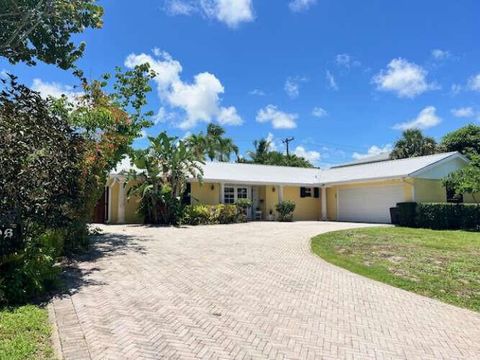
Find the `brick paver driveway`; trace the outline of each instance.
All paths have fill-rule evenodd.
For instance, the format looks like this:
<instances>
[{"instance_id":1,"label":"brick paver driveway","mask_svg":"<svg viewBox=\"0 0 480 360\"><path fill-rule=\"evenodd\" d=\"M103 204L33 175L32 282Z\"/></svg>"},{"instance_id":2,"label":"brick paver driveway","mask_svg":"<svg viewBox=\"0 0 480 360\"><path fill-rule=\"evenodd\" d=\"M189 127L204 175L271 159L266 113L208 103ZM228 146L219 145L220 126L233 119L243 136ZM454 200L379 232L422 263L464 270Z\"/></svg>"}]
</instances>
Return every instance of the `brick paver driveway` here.
<instances>
[{"instance_id":1,"label":"brick paver driveway","mask_svg":"<svg viewBox=\"0 0 480 360\"><path fill-rule=\"evenodd\" d=\"M239 358L303 359L384 358L435 359L480 358L480 315L369 280L328 264L310 253L309 238L318 233L361 225L336 223L300 222L287 224L275 223L254 223L223 226L205 226L190 228L152 228L136 226L108 226L89 259L78 264L78 270L70 272L70 283L75 289L72 295L54 301L54 311L64 357L68 359L178 359Z\"/></svg>"}]
</instances>

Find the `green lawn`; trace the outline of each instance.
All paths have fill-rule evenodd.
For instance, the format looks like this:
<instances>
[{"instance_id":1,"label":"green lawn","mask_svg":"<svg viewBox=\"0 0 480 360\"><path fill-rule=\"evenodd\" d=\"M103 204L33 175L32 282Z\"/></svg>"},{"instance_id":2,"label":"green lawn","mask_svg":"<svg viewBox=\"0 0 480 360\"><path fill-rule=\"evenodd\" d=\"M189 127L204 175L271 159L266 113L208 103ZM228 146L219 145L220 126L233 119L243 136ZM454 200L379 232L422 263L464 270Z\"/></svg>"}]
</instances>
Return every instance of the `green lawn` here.
<instances>
[{"instance_id":1,"label":"green lawn","mask_svg":"<svg viewBox=\"0 0 480 360\"><path fill-rule=\"evenodd\" d=\"M51 328L49 323L47 310L38 306L30 305L9 309L0 309L0 360L7 360L33 359L37 360L54 359L54 355L51 345L50 338Z\"/></svg>"},{"instance_id":2,"label":"green lawn","mask_svg":"<svg viewBox=\"0 0 480 360\"><path fill-rule=\"evenodd\" d=\"M374 227L368 228L338 231L319 235L312 239L312 251L327 261L356 273L388 284L476 311L480 311L480 233L461 231L438 231L422 229Z\"/></svg>"}]
</instances>

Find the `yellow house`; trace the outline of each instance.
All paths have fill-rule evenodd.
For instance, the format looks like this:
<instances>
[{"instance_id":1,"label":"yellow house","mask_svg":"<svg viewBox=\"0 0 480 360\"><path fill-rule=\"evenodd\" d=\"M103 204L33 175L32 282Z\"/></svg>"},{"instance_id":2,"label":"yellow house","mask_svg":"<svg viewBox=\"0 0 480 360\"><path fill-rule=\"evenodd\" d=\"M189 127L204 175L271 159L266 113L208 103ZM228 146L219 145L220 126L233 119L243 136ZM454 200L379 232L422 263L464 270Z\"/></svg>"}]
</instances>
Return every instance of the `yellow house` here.
<instances>
[{"instance_id":1,"label":"yellow house","mask_svg":"<svg viewBox=\"0 0 480 360\"><path fill-rule=\"evenodd\" d=\"M190 203L215 204L223 203L232 204L245 197L253 202L249 217L254 220L272 220L276 219L275 206L279 201L288 200L295 202L294 220L344 221L390 223L390 208L395 206L398 202L412 201L421 202L445 202L449 200L448 194L442 183L442 179L450 173L465 166L469 161L458 152L453 152L406 159L353 163L335 167L325 170L249 164L212 162L203 166L203 181L190 180ZM139 203L138 199L127 199L126 193L130 184L125 184L125 176L120 172L111 175L106 188L105 217L108 223L140 223L142 220L136 212ZM472 201L466 196L464 201Z\"/></svg>"}]
</instances>

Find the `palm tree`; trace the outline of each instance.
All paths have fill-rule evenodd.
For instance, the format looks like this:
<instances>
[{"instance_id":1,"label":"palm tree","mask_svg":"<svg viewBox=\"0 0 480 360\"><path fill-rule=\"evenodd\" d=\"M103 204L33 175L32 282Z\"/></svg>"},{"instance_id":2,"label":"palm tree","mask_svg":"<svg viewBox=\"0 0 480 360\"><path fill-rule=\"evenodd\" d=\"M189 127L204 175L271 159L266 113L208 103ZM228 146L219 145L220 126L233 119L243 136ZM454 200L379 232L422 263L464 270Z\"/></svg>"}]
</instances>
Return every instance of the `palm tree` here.
<instances>
[{"instance_id":1,"label":"palm tree","mask_svg":"<svg viewBox=\"0 0 480 360\"><path fill-rule=\"evenodd\" d=\"M148 137L150 144L148 148L134 151L132 155L133 162L140 172L131 171L126 179L134 184L128 191L128 196L137 195L141 198L140 212L144 215L146 223L161 224L177 224L180 220L183 207L180 198L185 191L187 182L190 177L201 179L203 172L201 166L204 162L202 157L198 156L185 142L175 137L170 137L164 131L156 137Z\"/></svg>"},{"instance_id":2,"label":"palm tree","mask_svg":"<svg viewBox=\"0 0 480 360\"><path fill-rule=\"evenodd\" d=\"M434 154L438 152L437 145L436 141L432 138L427 136L424 136L420 130L416 129L409 129L402 132L402 137L396 142L393 150L390 155L390 159L398 159L414 157Z\"/></svg>"},{"instance_id":3,"label":"palm tree","mask_svg":"<svg viewBox=\"0 0 480 360\"><path fill-rule=\"evenodd\" d=\"M264 163L268 155L270 148L271 142L264 138L261 139L257 140L256 139L253 143L255 150L253 151L249 151L248 154L255 164L256 163Z\"/></svg>"},{"instance_id":4,"label":"palm tree","mask_svg":"<svg viewBox=\"0 0 480 360\"><path fill-rule=\"evenodd\" d=\"M190 135L186 140L187 145L193 149L198 154L202 154L202 157L206 157L211 161L215 161L226 162L230 161L231 155L235 154L238 160L239 152L239 148L234 144L233 139L224 137L225 131L221 126L210 123L207 128L206 136L201 133L194 135Z\"/></svg>"}]
</instances>

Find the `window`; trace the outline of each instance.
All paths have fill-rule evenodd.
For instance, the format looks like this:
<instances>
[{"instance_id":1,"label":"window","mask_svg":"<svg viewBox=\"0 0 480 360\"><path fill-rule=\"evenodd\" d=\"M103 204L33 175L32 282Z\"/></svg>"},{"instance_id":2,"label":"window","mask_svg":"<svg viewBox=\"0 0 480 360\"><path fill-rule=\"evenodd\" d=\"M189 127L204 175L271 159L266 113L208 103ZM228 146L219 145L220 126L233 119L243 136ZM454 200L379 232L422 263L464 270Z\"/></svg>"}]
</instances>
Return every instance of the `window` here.
<instances>
[{"instance_id":1,"label":"window","mask_svg":"<svg viewBox=\"0 0 480 360\"><path fill-rule=\"evenodd\" d=\"M452 187L448 186L447 185L446 192L447 202L450 203L463 203L463 195L461 194L459 195L455 194L455 190Z\"/></svg>"},{"instance_id":2,"label":"window","mask_svg":"<svg viewBox=\"0 0 480 360\"><path fill-rule=\"evenodd\" d=\"M312 197L312 188L302 187L300 189L300 196L301 198L308 197Z\"/></svg>"},{"instance_id":3,"label":"window","mask_svg":"<svg viewBox=\"0 0 480 360\"><path fill-rule=\"evenodd\" d=\"M248 189L243 187L239 187L238 189L237 187L237 199L247 199L248 197Z\"/></svg>"},{"instance_id":4,"label":"window","mask_svg":"<svg viewBox=\"0 0 480 360\"><path fill-rule=\"evenodd\" d=\"M224 190L224 203L227 204L234 204L235 202L235 188L231 187L225 187Z\"/></svg>"}]
</instances>

